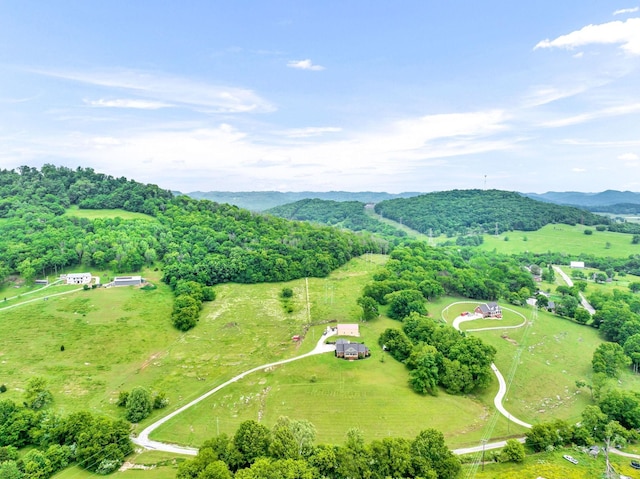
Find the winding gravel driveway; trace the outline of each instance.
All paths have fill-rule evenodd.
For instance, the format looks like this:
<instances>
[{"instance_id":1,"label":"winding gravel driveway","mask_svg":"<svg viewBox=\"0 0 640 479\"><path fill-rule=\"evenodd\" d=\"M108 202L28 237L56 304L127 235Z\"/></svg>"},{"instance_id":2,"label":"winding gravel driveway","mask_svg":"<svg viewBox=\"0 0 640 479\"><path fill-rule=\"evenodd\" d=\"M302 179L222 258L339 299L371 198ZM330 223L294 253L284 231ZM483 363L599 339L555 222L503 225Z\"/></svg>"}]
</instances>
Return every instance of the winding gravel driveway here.
<instances>
[{"instance_id":1,"label":"winding gravel driveway","mask_svg":"<svg viewBox=\"0 0 640 479\"><path fill-rule=\"evenodd\" d=\"M494 399L494 404L497 410L508 420L526 428L532 428L531 424L525 422L517 418L507 411L503 404L504 398L507 392L507 384L503 376L494 363L492 363L491 368L498 380L499 386L499 390ZM467 331L480 331L508 329L515 329L526 325L527 319L520 313L511 309L502 307L502 309L507 310L522 317L522 323L512 326L504 326L484 328L469 330ZM460 332L460 324L467 321L482 319L482 316L477 314L471 314L464 316L459 316L453 320L452 326ZM443 310L443 314L450 307L456 304L466 304L470 302L458 302L453 303Z\"/></svg>"}]
</instances>

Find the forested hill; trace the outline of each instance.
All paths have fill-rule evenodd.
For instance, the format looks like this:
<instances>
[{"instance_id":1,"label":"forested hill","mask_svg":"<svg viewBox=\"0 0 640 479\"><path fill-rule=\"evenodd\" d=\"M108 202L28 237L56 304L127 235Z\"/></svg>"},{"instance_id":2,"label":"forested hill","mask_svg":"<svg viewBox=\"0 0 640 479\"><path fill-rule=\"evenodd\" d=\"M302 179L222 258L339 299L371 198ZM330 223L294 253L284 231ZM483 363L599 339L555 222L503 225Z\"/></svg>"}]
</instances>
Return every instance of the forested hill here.
<instances>
[{"instance_id":1,"label":"forested hill","mask_svg":"<svg viewBox=\"0 0 640 479\"><path fill-rule=\"evenodd\" d=\"M314 199L306 199L276 207L264 212L287 219L315 222L344 228L356 231L364 230L381 234L386 236L405 237L406 233L382 222L366 214L364 203L357 201L337 201Z\"/></svg>"},{"instance_id":2,"label":"forested hill","mask_svg":"<svg viewBox=\"0 0 640 479\"><path fill-rule=\"evenodd\" d=\"M258 212L305 199L318 199L343 202L348 201L356 201L366 203L374 203L389 199L417 196L422 193L409 192L396 194L381 192L348 192L342 191L320 192L312 192L308 191L300 192L261 191L245 192L223 192L219 191L203 192L198 191L185 194L196 199L206 199L220 203L227 203Z\"/></svg>"},{"instance_id":3,"label":"forested hill","mask_svg":"<svg viewBox=\"0 0 640 479\"><path fill-rule=\"evenodd\" d=\"M573 207L557 205L533 200L518 193L496 190L453 190L428 194L406 199L393 199L376 204L375 211L385 217L402 223L422 233L443 234L465 234L471 232L495 232L496 224L499 231L516 230L531 231L536 230L549 223L582 224L589 225L610 223L607 218Z\"/></svg>"},{"instance_id":4,"label":"forested hill","mask_svg":"<svg viewBox=\"0 0 640 479\"><path fill-rule=\"evenodd\" d=\"M640 193L628 191L607 190L599 193L567 192L549 192L541 194L527 193L525 195L531 198L552 203L582 207L588 207L591 211L596 211L594 208L601 206L610 206L620 204L633 204L640 205Z\"/></svg>"},{"instance_id":5,"label":"forested hill","mask_svg":"<svg viewBox=\"0 0 640 479\"><path fill-rule=\"evenodd\" d=\"M256 214L233 206L195 200L184 196L174 198L169 191L123 178L115 178L82 168L71 169L46 165L41 170L23 166L17 170L0 170L0 283L13 274L18 274L28 282L41 275L56 274L62 268L81 265L83 269L109 270L113 273L131 273L161 260L165 281L173 285L182 278L209 285L227 281L252 282L288 280L305 276L324 276L350 259L366 251L379 251L387 246L383 242L332 228ZM124 220L120 218L101 218L92 220L65 214L70 205L93 209L118 208L150 214L149 220Z\"/></svg>"}]
</instances>

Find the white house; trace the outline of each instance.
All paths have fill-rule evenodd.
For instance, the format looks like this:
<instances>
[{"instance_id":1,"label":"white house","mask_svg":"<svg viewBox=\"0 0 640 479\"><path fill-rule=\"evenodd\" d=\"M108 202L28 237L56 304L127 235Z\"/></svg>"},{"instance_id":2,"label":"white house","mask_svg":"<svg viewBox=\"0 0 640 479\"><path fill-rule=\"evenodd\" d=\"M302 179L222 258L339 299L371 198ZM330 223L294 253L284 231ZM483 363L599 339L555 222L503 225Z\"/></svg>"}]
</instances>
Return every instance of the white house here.
<instances>
[{"instance_id":1,"label":"white house","mask_svg":"<svg viewBox=\"0 0 640 479\"><path fill-rule=\"evenodd\" d=\"M570 263L570 267L573 268L584 268L585 266L584 262L582 261L571 261Z\"/></svg>"},{"instance_id":2,"label":"white house","mask_svg":"<svg viewBox=\"0 0 640 479\"><path fill-rule=\"evenodd\" d=\"M90 272L84 273L70 273L66 275L66 278L61 277L61 279L66 279L66 283L70 285L75 284L82 284L82 285L91 283L92 276Z\"/></svg>"}]
</instances>

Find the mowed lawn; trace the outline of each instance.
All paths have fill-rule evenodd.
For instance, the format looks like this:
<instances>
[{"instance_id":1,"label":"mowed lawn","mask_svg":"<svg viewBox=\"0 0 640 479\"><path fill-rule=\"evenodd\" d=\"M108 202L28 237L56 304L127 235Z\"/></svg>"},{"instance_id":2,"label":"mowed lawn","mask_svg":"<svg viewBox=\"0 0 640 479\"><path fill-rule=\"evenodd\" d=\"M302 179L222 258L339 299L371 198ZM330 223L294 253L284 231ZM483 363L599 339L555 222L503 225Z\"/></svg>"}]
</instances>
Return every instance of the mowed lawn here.
<instances>
[{"instance_id":1,"label":"mowed lawn","mask_svg":"<svg viewBox=\"0 0 640 479\"><path fill-rule=\"evenodd\" d=\"M509 254L526 252L543 253L550 251L574 255L585 254L591 254L599 256L626 257L632 254L640 254L640 245L631 245L632 235L623 233L603 232L596 231L594 227L574 226L559 224L550 224L536 231L511 231L503 233L497 236L493 235L483 235L484 243L478 247L488 251L496 250L502 253ZM585 229L593 229L593 235L587 235L583 233ZM509 241L504 241L507 236Z\"/></svg>"},{"instance_id":2,"label":"mowed lawn","mask_svg":"<svg viewBox=\"0 0 640 479\"><path fill-rule=\"evenodd\" d=\"M124 220L137 219L143 219L155 221L155 218L147 214L136 212L132 212L121 209L101 209L97 210L91 209L81 209L74 205L69 208L65 211L65 215L85 218L89 219L106 218L114 218L119 217Z\"/></svg>"}]
</instances>

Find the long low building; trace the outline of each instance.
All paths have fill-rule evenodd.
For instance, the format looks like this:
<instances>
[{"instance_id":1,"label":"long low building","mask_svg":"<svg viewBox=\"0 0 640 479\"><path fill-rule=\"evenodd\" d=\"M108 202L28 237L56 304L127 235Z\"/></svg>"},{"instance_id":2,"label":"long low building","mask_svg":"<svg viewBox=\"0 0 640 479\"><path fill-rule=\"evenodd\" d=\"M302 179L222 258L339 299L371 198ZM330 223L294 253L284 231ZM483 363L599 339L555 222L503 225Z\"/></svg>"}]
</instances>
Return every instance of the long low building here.
<instances>
[{"instance_id":1,"label":"long low building","mask_svg":"<svg viewBox=\"0 0 640 479\"><path fill-rule=\"evenodd\" d=\"M142 280L141 276L121 276L119 277L115 277L112 286L136 286L142 284Z\"/></svg>"}]
</instances>

